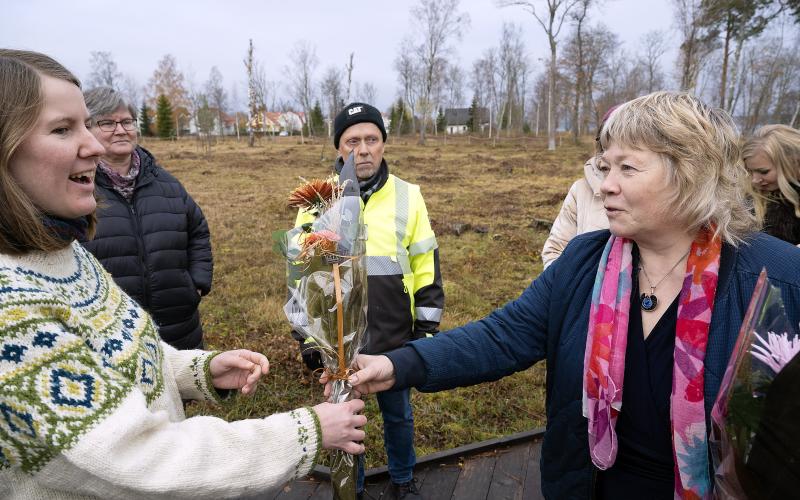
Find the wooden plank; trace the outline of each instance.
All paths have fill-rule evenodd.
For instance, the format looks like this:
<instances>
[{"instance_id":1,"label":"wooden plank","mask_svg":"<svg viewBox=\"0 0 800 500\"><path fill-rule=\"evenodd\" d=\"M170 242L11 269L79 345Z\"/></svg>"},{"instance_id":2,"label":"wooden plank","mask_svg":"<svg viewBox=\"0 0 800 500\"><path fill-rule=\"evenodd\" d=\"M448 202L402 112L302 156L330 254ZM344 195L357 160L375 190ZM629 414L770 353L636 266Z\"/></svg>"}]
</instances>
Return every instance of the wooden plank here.
<instances>
[{"instance_id":1,"label":"wooden plank","mask_svg":"<svg viewBox=\"0 0 800 500\"><path fill-rule=\"evenodd\" d=\"M453 496L453 490L454 490L461 472L461 467L457 464L440 464L438 465L430 464L424 467L425 472L425 476L420 489L422 496L428 500L450 500Z\"/></svg>"},{"instance_id":2,"label":"wooden plank","mask_svg":"<svg viewBox=\"0 0 800 500\"><path fill-rule=\"evenodd\" d=\"M460 500L486 500L489 488L491 484L491 480L497 457L495 452L489 452L468 458L465 462L453 493L453 498Z\"/></svg>"},{"instance_id":3,"label":"wooden plank","mask_svg":"<svg viewBox=\"0 0 800 500\"><path fill-rule=\"evenodd\" d=\"M318 481L310 479L300 479L285 485L281 491L274 497L277 500L306 500L313 494L320 484Z\"/></svg>"},{"instance_id":4,"label":"wooden plank","mask_svg":"<svg viewBox=\"0 0 800 500\"><path fill-rule=\"evenodd\" d=\"M382 500L397 500L397 497L391 481L388 477L385 481L385 486L379 496L376 496L365 487L365 500L380 498ZM414 474L418 487L424 482L428 471L424 468L419 469L415 469ZM370 483L367 479L366 484Z\"/></svg>"},{"instance_id":5,"label":"wooden plank","mask_svg":"<svg viewBox=\"0 0 800 500\"><path fill-rule=\"evenodd\" d=\"M492 476L492 479L487 498L494 500L522 500L524 483L530 451L530 443L520 443L499 452Z\"/></svg>"},{"instance_id":6,"label":"wooden plank","mask_svg":"<svg viewBox=\"0 0 800 500\"><path fill-rule=\"evenodd\" d=\"M523 499L539 500L544 498L542 494L541 487L540 456L541 458L541 439L531 443L524 484L523 493Z\"/></svg>"},{"instance_id":7,"label":"wooden plank","mask_svg":"<svg viewBox=\"0 0 800 500\"><path fill-rule=\"evenodd\" d=\"M330 481L326 480L319 483L319 485L313 494L309 498L309 500L331 500L333 497L333 490Z\"/></svg>"},{"instance_id":8,"label":"wooden plank","mask_svg":"<svg viewBox=\"0 0 800 500\"><path fill-rule=\"evenodd\" d=\"M390 488L391 482L387 474L386 476L372 477L365 477L365 493L364 498L367 500L384 499L387 492Z\"/></svg>"}]
</instances>

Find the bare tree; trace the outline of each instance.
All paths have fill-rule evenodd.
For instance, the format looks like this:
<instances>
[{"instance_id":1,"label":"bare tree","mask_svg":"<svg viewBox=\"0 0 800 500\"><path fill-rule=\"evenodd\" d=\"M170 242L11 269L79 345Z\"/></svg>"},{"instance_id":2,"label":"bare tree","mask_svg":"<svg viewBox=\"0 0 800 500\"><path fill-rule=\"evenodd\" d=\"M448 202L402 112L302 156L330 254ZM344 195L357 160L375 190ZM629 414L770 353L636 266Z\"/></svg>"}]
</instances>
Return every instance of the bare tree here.
<instances>
[{"instance_id":1,"label":"bare tree","mask_svg":"<svg viewBox=\"0 0 800 500\"><path fill-rule=\"evenodd\" d=\"M679 85L681 90L695 91L698 81L698 77L704 61L713 50L714 38L706 29L704 15L703 0L673 0L678 28L682 36L679 59Z\"/></svg>"},{"instance_id":2,"label":"bare tree","mask_svg":"<svg viewBox=\"0 0 800 500\"><path fill-rule=\"evenodd\" d=\"M579 136L581 132L580 109L583 102L586 83L585 68L585 54L584 45L585 41L584 32L584 26L592 0L579 0L571 16L575 29L569 44L572 49L567 52L572 56L564 60L572 62L571 68L573 75L574 97L571 116L573 140L576 144L579 142Z\"/></svg>"},{"instance_id":3,"label":"bare tree","mask_svg":"<svg viewBox=\"0 0 800 500\"><path fill-rule=\"evenodd\" d=\"M444 79L445 91L444 103L446 107L454 108L463 106L465 99L463 91L464 83L464 74L460 67L453 64L448 65L446 78Z\"/></svg>"},{"instance_id":4,"label":"bare tree","mask_svg":"<svg viewBox=\"0 0 800 500\"><path fill-rule=\"evenodd\" d=\"M354 54L355 53L351 52L349 57L349 61L345 68L347 73L347 87L346 91L345 104L351 103L351 93L352 77L352 73L354 68L354 64L353 60L354 58Z\"/></svg>"},{"instance_id":5,"label":"bare tree","mask_svg":"<svg viewBox=\"0 0 800 500\"><path fill-rule=\"evenodd\" d=\"M797 51L800 46L800 39L796 39L787 42L781 29L779 36L766 38L758 41L747 49L743 57L742 85L739 98L740 102L735 111L735 115L741 118L743 131L750 132L760 125L766 123L784 123L792 125L796 124L800 98L800 85L798 75L800 71L800 56Z\"/></svg>"},{"instance_id":6,"label":"bare tree","mask_svg":"<svg viewBox=\"0 0 800 500\"><path fill-rule=\"evenodd\" d=\"M398 74L398 80L401 86L402 97L407 108L411 110L412 120L412 129L416 126L415 119L415 114L417 99L419 93L420 71L416 61L412 56L413 48L413 44L410 38L404 38L399 48L398 55L394 62L394 67Z\"/></svg>"},{"instance_id":7,"label":"bare tree","mask_svg":"<svg viewBox=\"0 0 800 500\"><path fill-rule=\"evenodd\" d=\"M433 98L436 94L436 87L445 66L444 56L451 50L448 44L453 38L459 39L469 23L469 14L459 12L459 0L420 0L419 4L410 11L415 22L420 41L416 48L416 53L421 73L421 91L418 104L422 122L420 127L419 144L424 145L427 120L434 109Z\"/></svg>"},{"instance_id":8,"label":"bare tree","mask_svg":"<svg viewBox=\"0 0 800 500\"><path fill-rule=\"evenodd\" d=\"M473 69L474 81L473 86L475 89L482 88L485 95L485 103L489 113L488 119L489 127L489 134L491 137L493 128L496 130L498 126L496 121L500 104L503 100L503 93L505 86L502 80L504 76L502 73L502 68L498 60L496 48L492 47L484 51L483 56L473 63Z\"/></svg>"},{"instance_id":9,"label":"bare tree","mask_svg":"<svg viewBox=\"0 0 800 500\"><path fill-rule=\"evenodd\" d=\"M255 129L259 126L260 120L258 106L258 95L256 85L256 64L254 60L254 48L252 40L250 38L248 49L247 56L244 62L247 71L248 79L248 112L249 116L248 123L249 134L248 141L248 146L253 148L255 141Z\"/></svg>"},{"instance_id":10,"label":"bare tree","mask_svg":"<svg viewBox=\"0 0 800 500\"><path fill-rule=\"evenodd\" d=\"M358 99L364 102L368 103L372 105L376 102L377 93L377 89L373 83L367 82L358 86Z\"/></svg>"},{"instance_id":11,"label":"bare tree","mask_svg":"<svg viewBox=\"0 0 800 500\"><path fill-rule=\"evenodd\" d=\"M332 120L344 105L343 98L342 72L334 66L329 66L324 74L320 84L320 88L327 117Z\"/></svg>"},{"instance_id":12,"label":"bare tree","mask_svg":"<svg viewBox=\"0 0 800 500\"><path fill-rule=\"evenodd\" d=\"M290 87L290 92L302 109L306 117L306 121L310 135L315 135L315 131L309 118L312 107L312 102L314 91L313 74L319 62L316 53L314 46L303 40L296 43L290 54L290 59L292 62L292 66L286 69L291 78Z\"/></svg>"},{"instance_id":13,"label":"bare tree","mask_svg":"<svg viewBox=\"0 0 800 500\"><path fill-rule=\"evenodd\" d=\"M220 137L224 137L223 120L223 116L227 108L227 104L228 98L227 93L224 87L222 74L216 66L212 66L208 79L205 86L208 99L207 99L211 107L216 108L218 130Z\"/></svg>"},{"instance_id":14,"label":"bare tree","mask_svg":"<svg viewBox=\"0 0 800 500\"><path fill-rule=\"evenodd\" d=\"M557 74L557 41L565 20L572 9L580 0L546 0L547 8L547 17L540 15L536 10L534 2L530 1L506 0L499 0L498 4L502 7L513 6L519 6L531 13L547 35L550 49L550 66L548 88L548 150L555 150L556 145L555 138L555 130L553 118L553 112L554 98Z\"/></svg>"},{"instance_id":15,"label":"bare tree","mask_svg":"<svg viewBox=\"0 0 800 500\"><path fill-rule=\"evenodd\" d=\"M469 85L473 92L473 96L477 102L477 106L485 108L488 107L489 99L489 92L487 86L487 80L485 77L485 70L483 66L483 59L479 59L475 61L474 60L470 74L470 81Z\"/></svg>"},{"instance_id":16,"label":"bare tree","mask_svg":"<svg viewBox=\"0 0 800 500\"><path fill-rule=\"evenodd\" d=\"M606 101L598 103L595 96L603 83L603 74L606 70L608 65L608 55L614 52L619 44L618 38L605 27L601 25L587 30L584 57L585 64L584 69L585 80L583 130L588 130L591 122L596 129L599 124L601 118L610 107L620 103Z\"/></svg>"},{"instance_id":17,"label":"bare tree","mask_svg":"<svg viewBox=\"0 0 800 500\"><path fill-rule=\"evenodd\" d=\"M495 84L499 91L499 112L497 116L497 137L504 126L510 135L513 127L513 119L515 115L520 113L516 113L521 107L522 95L519 91L519 84L525 78L527 70L527 61L521 28L515 24L503 23L500 44L497 51L498 57Z\"/></svg>"},{"instance_id":18,"label":"bare tree","mask_svg":"<svg viewBox=\"0 0 800 500\"><path fill-rule=\"evenodd\" d=\"M90 54L90 63L91 71L87 82L87 88L104 86L113 88L119 90L122 82L122 75L117 66L110 52L104 51L92 51Z\"/></svg>"},{"instance_id":19,"label":"bare tree","mask_svg":"<svg viewBox=\"0 0 800 500\"><path fill-rule=\"evenodd\" d=\"M762 33L771 20L775 18L784 8L783 3L772 0L706 0L703 4L704 10L704 24L710 31L709 36L722 38L722 49L721 66L719 72L719 106L724 107L728 104L728 94L730 87L728 81L729 69L733 69L733 79L735 79L743 44L749 39ZM729 63L732 42L735 44L733 68Z\"/></svg>"},{"instance_id":20,"label":"bare tree","mask_svg":"<svg viewBox=\"0 0 800 500\"><path fill-rule=\"evenodd\" d=\"M641 50L639 59L646 71L647 79L646 92L650 93L662 88L664 84L664 77L661 69L661 65L660 61L667 50L667 46L663 32L657 30L653 30L643 35L640 41Z\"/></svg>"},{"instance_id":21,"label":"bare tree","mask_svg":"<svg viewBox=\"0 0 800 500\"><path fill-rule=\"evenodd\" d=\"M144 92L142 87L134 77L130 75L124 75L121 81L120 88L120 92L125 95L128 101L138 109L142 105Z\"/></svg>"}]
</instances>

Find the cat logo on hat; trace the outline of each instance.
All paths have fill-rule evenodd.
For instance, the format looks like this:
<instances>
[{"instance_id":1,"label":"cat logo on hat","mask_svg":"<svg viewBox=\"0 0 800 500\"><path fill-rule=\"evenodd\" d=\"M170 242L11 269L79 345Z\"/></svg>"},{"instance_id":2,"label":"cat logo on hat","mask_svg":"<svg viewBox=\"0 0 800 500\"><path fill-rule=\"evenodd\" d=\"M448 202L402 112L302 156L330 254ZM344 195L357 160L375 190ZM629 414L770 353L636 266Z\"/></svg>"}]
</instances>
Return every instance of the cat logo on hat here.
<instances>
[{"instance_id":1,"label":"cat logo on hat","mask_svg":"<svg viewBox=\"0 0 800 500\"><path fill-rule=\"evenodd\" d=\"M351 116L357 113L363 112L362 111L363 106L356 106L354 107L349 109L348 111L348 115Z\"/></svg>"}]
</instances>

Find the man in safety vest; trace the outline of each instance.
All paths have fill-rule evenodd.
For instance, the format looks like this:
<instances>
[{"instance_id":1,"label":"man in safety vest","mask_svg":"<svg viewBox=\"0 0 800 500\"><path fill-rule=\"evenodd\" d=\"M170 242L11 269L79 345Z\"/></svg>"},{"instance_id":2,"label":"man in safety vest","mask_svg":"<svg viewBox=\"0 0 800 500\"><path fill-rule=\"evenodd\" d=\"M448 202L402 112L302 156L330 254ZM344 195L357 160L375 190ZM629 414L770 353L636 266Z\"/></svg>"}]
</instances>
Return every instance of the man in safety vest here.
<instances>
[{"instance_id":1,"label":"man in safety vest","mask_svg":"<svg viewBox=\"0 0 800 500\"><path fill-rule=\"evenodd\" d=\"M335 166L338 174L344 161L353 152L363 204L363 216L367 234L366 259L368 283L367 344L364 353L378 354L398 347L411 340L437 333L444 305L444 295L439 265L438 247L419 186L403 181L390 173L383 155L387 135L381 113L371 105L355 102L345 107L334 119L334 145L340 154ZM384 442L388 460L388 470L398 498L420 498L412 476L416 460L413 443L414 431L409 389L395 392L384 392L376 394L384 423ZM313 368L321 365L309 355L308 344L301 344L306 364ZM312 221L312 215L301 212L298 216L297 225ZM363 463L359 471L358 491L363 491Z\"/></svg>"}]
</instances>

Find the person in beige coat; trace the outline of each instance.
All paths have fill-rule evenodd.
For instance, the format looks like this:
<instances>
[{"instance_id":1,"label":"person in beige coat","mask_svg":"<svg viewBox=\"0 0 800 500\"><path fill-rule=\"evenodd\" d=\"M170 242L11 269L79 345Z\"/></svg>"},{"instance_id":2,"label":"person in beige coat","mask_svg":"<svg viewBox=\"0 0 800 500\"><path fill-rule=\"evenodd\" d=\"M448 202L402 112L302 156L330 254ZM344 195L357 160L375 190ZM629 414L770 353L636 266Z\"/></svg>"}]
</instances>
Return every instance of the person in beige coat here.
<instances>
[{"instance_id":1,"label":"person in beige coat","mask_svg":"<svg viewBox=\"0 0 800 500\"><path fill-rule=\"evenodd\" d=\"M551 228L550 234L545 243L542 250L542 258L545 269L558 258L571 239L579 234L608 228L609 226L600 192L600 186L602 182L602 174L597 168L597 158L593 156L584 164L584 178L577 180L571 187Z\"/></svg>"}]
</instances>

